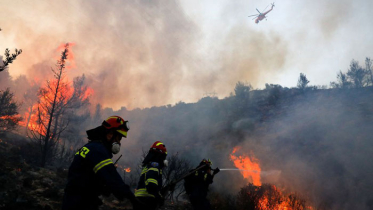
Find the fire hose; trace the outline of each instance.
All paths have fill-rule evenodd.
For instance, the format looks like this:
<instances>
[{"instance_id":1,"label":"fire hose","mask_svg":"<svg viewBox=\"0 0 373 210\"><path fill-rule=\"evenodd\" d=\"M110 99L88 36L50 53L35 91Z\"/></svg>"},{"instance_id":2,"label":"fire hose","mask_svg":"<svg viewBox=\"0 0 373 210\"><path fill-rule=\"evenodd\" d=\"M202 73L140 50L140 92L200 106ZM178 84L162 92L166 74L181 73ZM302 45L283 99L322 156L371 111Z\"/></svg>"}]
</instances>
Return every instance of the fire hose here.
<instances>
[{"instance_id":1,"label":"fire hose","mask_svg":"<svg viewBox=\"0 0 373 210\"><path fill-rule=\"evenodd\" d=\"M166 196L166 195L168 191L172 191L172 188L178 183L187 177L193 174L197 171L204 168L205 167L209 166L207 165L203 165L201 166L196 168L185 174L179 178L170 182L169 184L162 188L161 193L163 197ZM218 170L223 171L250 171L255 173L259 173L262 171L253 170L239 169L225 168L221 169L217 168Z\"/></svg>"},{"instance_id":2,"label":"fire hose","mask_svg":"<svg viewBox=\"0 0 373 210\"><path fill-rule=\"evenodd\" d=\"M180 177L175 180L171 181L169 184L162 188L161 193L162 196L165 197L167 195L168 191L172 191L172 190L175 186L178 183L187 177L193 174L197 171L204 168L210 166L205 164L205 165L200 166L195 169L192 170Z\"/></svg>"},{"instance_id":3,"label":"fire hose","mask_svg":"<svg viewBox=\"0 0 373 210\"><path fill-rule=\"evenodd\" d=\"M164 198L166 196L168 191L172 191L176 184L178 183L187 177L195 173L195 172L208 166L209 165L203 165L199 167L190 171L179 178L170 182L169 184L162 188L161 193L161 194ZM269 171L263 171L253 170L241 169L225 168L221 169L217 168L214 170L223 171L250 171L254 173L263 173L263 172L268 175L273 174L277 174L282 172L280 171L273 170Z\"/></svg>"}]
</instances>

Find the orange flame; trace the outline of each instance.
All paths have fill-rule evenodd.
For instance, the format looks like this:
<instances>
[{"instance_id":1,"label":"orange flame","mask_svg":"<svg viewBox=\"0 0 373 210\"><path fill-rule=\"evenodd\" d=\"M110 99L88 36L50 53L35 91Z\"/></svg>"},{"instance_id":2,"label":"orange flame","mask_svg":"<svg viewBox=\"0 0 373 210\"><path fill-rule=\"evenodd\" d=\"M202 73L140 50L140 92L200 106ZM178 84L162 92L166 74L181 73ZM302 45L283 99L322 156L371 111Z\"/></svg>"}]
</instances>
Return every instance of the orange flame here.
<instances>
[{"instance_id":1,"label":"orange flame","mask_svg":"<svg viewBox=\"0 0 373 210\"><path fill-rule=\"evenodd\" d=\"M251 157L250 157L246 155L238 156L238 157L232 154L236 153L240 148L241 147L235 147L232 152L230 156L231 162L232 160L234 164L238 169L242 169L241 173L245 179L248 179L248 181L253 183L256 186L261 186L261 182L260 175L261 169L257 159L252 154Z\"/></svg>"},{"instance_id":2,"label":"orange flame","mask_svg":"<svg viewBox=\"0 0 373 210\"><path fill-rule=\"evenodd\" d=\"M257 209L264 210L270 209L285 210L300 209L301 205L302 206L306 207L304 209L314 210L311 206L306 206L302 205L302 200L298 199L295 199L290 196L286 196L274 185L271 186L272 192L271 196L268 192L268 191L264 192L263 196L259 201L259 208ZM277 199L276 198L282 198L280 199L275 200Z\"/></svg>"},{"instance_id":3,"label":"orange flame","mask_svg":"<svg viewBox=\"0 0 373 210\"><path fill-rule=\"evenodd\" d=\"M129 172L127 173L131 172L131 170L129 166L128 168L125 168L124 171Z\"/></svg>"},{"instance_id":4,"label":"orange flame","mask_svg":"<svg viewBox=\"0 0 373 210\"><path fill-rule=\"evenodd\" d=\"M5 120L10 120L14 122L15 123L17 123L17 118L21 117L19 116L21 115L17 115L9 116L11 115L6 115L4 116L0 116L0 119Z\"/></svg>"},{"instance_id":5,"label":"orange flame","mask_svg":"<svg viewBox=\"0 0 373 210\"><path fill-rule=\"evenodd\" d=\"M84 100L93 95L94 94L94 90L93 89L88 87L85 92L83 96L83 100Z\"/></svg>"},{"instance_id":6,"label":"orange flame","mask_svg":"<svg viewBox=\"0 0 373 210\"><path fill-rule=\"evenodd\" d=\"M253 197L255 197L258 199L256 209L261 210L267 210L271 209L282 210L289 210L296 209L313 210L312 206L305 206L304 201L291 195L286 195L279 189L275 185L265 184L262 185L260 176L261 170L258 159L257 160L251 151L251 155L246 155L246 154L238 156L233 155L242 148L236 146L231 153L230 158L234 163L237 168L243 170L240 171L244 178L254 184L249 184L248 187L253 186L252 190L247 194L252 193L258 195Z\"/></svg>"},{"instance_id":7,"label":"orange flame","mask_svg":"<svg viewBox=\"0 0 373 210\"><path fill-rule=\"evenodd\" d=\"M35 104L27 108L27 110L24 114L23 121L19 122L19 125L26 127L30 130L32 130L42 135L46 135L45 127L41 126L41 124L47 125L48 118L41 119L37 118L40 111L41 116L47 116L47 113L43 113L43 108L39 109L37 101ZM57 96L57 104L65 104L69 100L70 100L74 93L74 89L73 87L66 77L63 77L60 83L59 92ZM55 90L53 90L38 96L40 104L48 104L48 102L52 101L54 97ZM73 53L71 48L76 45L74 43L69 43L69 50L68 54L67 59L69 66L64 67L67 69L75 68L76 67ZM93 88L86 87L79 100L83 101L94 94ZM52 87L56 87L56 80L51 80L53 81L48 81L48 83L44 85L44 89L48 86ZM65 49L65 44L58 45L57 51L60 52ZM40 83L40 78L34 78L34 85L35 85ZM56 60L60 59L56 56Z\"/></svg>"},{"instance_id":8,"label":"orange flame","mask_svg":"<svg viewBox=\"0 0 373 210\"><path fill-rule=\"evenodd\" d=\"M37 118L36 111L38 106L36 105L38 104L33 104L35 105L30 106L24 114L23 121L20 121L19 124L20 125L24 127L26 127L31 130L35 130L35 128L38 128ZM44 132L40 132L38 133L42 133Z\"/></svg>"},{"instance_id":9,"label":"orange flame","mask_svg":"<svg viewBox=\"0 0 373 210\"><path fill-rule=\"evenodd\" d=\"M42 108L39 108L37 102L36 105L35 103L30 111L26 114L25 119L30 119L29 121L28 128L35 131L40 134L45 135L46 135L46 127L41 125L47 125L48 123L49 118L48 117L38 118L39 114L42 116L48 116L47 110ZM60 84L59 89L59 93L58 91L56 100L57 99L56 103L59 104L66 104L68 100L72 97L74 89L68 84L70 82L66 81L62 81L64 80L62 78ZM53 90L51 91L47 91L42 94L38 96L40 104L48 104L52 102L50 101L53 101L55 91L57 90ZM57 86L57 80L53 80L49 82L49 87L54 88L58 87ZM31 112L35 109L35 113ZM28 114L33 113L29 116ZM46 85L44 88L48 86ZM26 123L22 123L20 124L24 124ZM42 122L39 121L41 120Z\"/></svg>"}]
</instances>

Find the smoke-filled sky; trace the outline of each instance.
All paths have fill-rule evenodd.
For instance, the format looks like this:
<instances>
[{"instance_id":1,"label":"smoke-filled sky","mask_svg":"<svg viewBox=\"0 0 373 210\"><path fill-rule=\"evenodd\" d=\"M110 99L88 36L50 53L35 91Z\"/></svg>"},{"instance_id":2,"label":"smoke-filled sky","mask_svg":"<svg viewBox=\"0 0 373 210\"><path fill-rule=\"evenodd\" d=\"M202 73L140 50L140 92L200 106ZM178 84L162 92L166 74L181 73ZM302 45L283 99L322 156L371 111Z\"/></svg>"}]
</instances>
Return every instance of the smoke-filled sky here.
<instances>
[{"instance_id":1,"label":"smoke-filled sky","mask_svg":"<svg viewBox=\"0 0 373 210\"><path fill-rule=\"evenodd\" d=\"M363 66L365 57L372 57L373 41L373 12L373 0L328 0L300 1L280 0L268 15L268 21L264 20L257 25L248 15L256 14L256 8L263 10L271 1L239 0L235 1L209 0L168 1L146 0L129 1L119 0L69 0L45 1L1 0L0 27L0 52L8 48L14 52L14 48L20 48L24 51L10 67L9 71L13 78L25 75L31 80L46 80L58 57L57 48L61 43L75 43L72 47L76 67L68 71L69 79L85 74L89 85L96 92L90 101L117 109L124 106L130 109L174 104L180 101L195 102L206 94L215 92L220 99L228 96L238 81L250 83L255 88L263 88L266 83L278 84L288 87L295 87L300 73L305 73L310 81L310 85L329 85L330 81L335 81L337 72L347 70L352 59L358 60Z\"/></svg>"}]
</instances>

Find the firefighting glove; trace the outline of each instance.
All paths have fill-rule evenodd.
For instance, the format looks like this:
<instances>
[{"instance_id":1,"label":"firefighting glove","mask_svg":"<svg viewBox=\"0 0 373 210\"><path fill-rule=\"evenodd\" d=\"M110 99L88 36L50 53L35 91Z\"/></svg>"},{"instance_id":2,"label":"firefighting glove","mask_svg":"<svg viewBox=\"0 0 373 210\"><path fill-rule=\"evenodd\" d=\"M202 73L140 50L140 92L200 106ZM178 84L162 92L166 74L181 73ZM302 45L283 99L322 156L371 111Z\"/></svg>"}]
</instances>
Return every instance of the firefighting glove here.
<instances>
[{"instance_id":1,"label":"firefighting glove","mask_svg":"<svg viewBox=\"0 0 373 210\"><path fill-rule=\"evenodd\" d=\"M215 175L220 172L220 170L217 166L217 168L213 170L213 175Z\"/></svg>"}]
</instances>

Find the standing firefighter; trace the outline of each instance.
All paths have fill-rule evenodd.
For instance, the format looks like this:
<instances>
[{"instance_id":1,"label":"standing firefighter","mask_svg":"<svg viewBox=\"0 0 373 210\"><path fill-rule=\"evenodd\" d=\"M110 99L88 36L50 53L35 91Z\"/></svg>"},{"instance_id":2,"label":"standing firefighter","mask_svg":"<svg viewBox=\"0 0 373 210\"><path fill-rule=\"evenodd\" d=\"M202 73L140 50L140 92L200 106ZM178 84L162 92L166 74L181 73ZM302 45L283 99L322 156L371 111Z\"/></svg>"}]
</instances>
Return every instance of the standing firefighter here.
<instances>
[{"instance_id":1,"label":"standing firefighter","mask_svg":"<svg viewBox=\"0 0 373 210\"><path fill-rule=\"evenodd\" d=\"M142 163L142 170L140 178L137 189L135 192L135 195L141 202L146 204L146 207L134 208L137 210L152 210L157 209L158 206L162 206L164 202L164 199L161 194L162 182L162 167L167 166L167 162L166 158L167 154L167 150L164 144L159 141L154 142L145 158Z\"/></svg>"},{"instance_id":2,"label":"standing firefighter","mask_svg":"<svg viewBox=\"0 0 373 210\"><path fill-rule=\"evenodd\" d=\"M184 186L186 191L186 193L189 197L189 198L194 210L210 210L211 208L210 202L208 201L206 197L207 197L208 189L209 185L213 183L213 179L215 174L216 174L220 171L219 168L217 168L213 170L213 174L211 176L211 168L212 162L208 159L203 159L197 168L202 168L194 172L196 173L190 175L185 178ZM204 166L206 167L201 167Z\"/></svg>"},{"instance_id":3,"label":"standing firefighter","mask_svg":"<svg viewBox=\"0 0 373 210\"><path fill-rule=\"evenodd\" d=\"M126 198L130 200L132 204L137 204L138 202L134 195L130 190L128 185L125 184L116 169L111 159L113 155L111 154L117 154L120 150L120 142L123 136L126 138L128 130L129 130L128 121L124 121L120 116L111 116L103 122L101 126L87 131L89 142L81 148L79 150L75 155L74 159L69 169L68 176L68 181L63 200L63 210L97 210L102 203L102 201L98 197L103 194L113 193L117 199L122 200Z\"/></svg>"}]
</instances>

